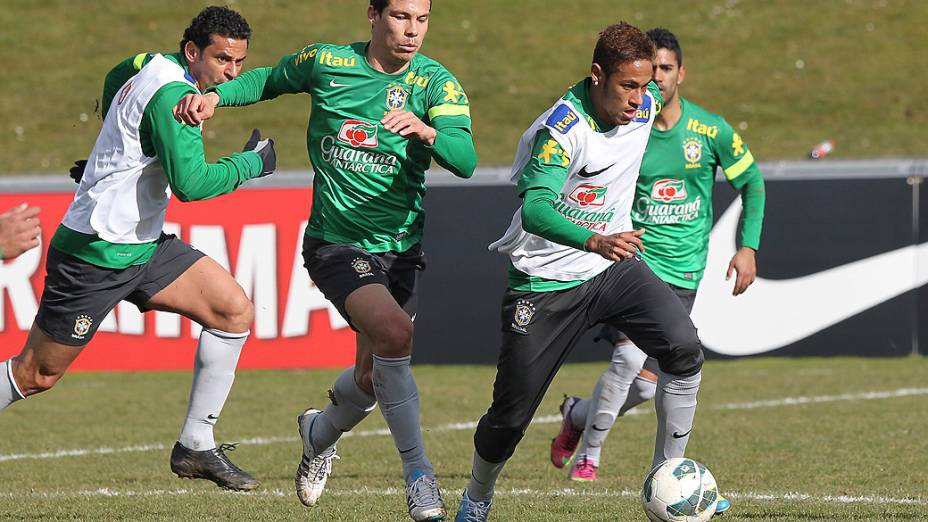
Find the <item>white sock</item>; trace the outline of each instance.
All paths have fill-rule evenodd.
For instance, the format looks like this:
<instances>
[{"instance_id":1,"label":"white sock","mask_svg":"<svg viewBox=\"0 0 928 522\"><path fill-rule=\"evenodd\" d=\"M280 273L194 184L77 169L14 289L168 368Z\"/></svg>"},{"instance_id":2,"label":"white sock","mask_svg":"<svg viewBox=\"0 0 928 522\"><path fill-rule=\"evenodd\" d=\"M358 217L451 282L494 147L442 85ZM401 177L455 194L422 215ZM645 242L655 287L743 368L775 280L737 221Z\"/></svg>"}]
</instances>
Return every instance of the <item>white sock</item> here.
<instances>
[{"instance_id":1,"label":"white sock","mask_svg":"<svg viewBox=\"0 0 928 522\"><path fill-rule=\"evenodd\" d=\"M203 329L200 335L198 347L196 352L192 386L187 414L179 440L183 446L191 450L202 451L217 447L213 436L213 427L217 421L233 384L237 363L244 344L250 332L238 333L229 333L214 329Z\"/></svg>"},{"instance_id":2,"label":"white sock","mask_svg":"<svg viewBox=\"0 0 928 522\"><path fill-rule=\"evenodd\" d=\"M701 380L701 372L689 377L682 377L658 371L658 383L655 403L658 422L654 456L652 462L652 468L670 458L683 457L693 425L697 402L696 398Z\"/></svg>"},{"instance_id":3,"label":"white sock","mask_svg":"<svg viewBox=\"0 0 928 522\"><path fill-rule=\"evenodd\" d=\"M472 476L466 488L467 495L470 499L482 502L486 502L491 500L494 492L496 482L506 462L492 463L486 461L475 451L473 459Z\"/></svg>"},{"instance_id":4,"label":"white sock","mask_svg":"<svg viewBox=\"0 0 928 522\"><path fill-rule=\"evenodd\" d=\"M599 466L599 459L602 445L611 429L620 410L625 403L631 386L644 365L647 355L631 343L624 343L615 347L610 367L602 374L594 389L581 441L578 450L578 456L587 458L594 466Z\"/></svg>"},{"instance_id":5,"label":"white sock","mask_svg":"<svg viewBox=\"0 0 928 522\"><path fill-rule=\"evenodd\" d=\"M12 358L8 360L0 363L0 412L12 403L25 398L15 381L12 374Z\"/></svg>"},{"instance_id":6,"label":"white sock","mask_svg":"<svg viewBox=\"0 0 928 522\"><path fill-rule=\"evenodd\" d=\"M626 412L638 405L652 399L656 394L657 383L639 375L630 386L626 400L619 412L619 417L624 416Z\"/></svg>"},{"instance_id":7,"label":"white sock","mask_svg":"<svg viewBox=\"0 0 928 522\"><path fill-rule=\"evenodd\" d=\"M425 453L422 439L419 416L419 401L418 390L410 368L411 357L386 358L373 355L373 383L376 398L403 462L403 476L408 480L414 470L423 470L433 474L433 468Z\"/></svg>"},{"instance_id":8,"label":"white sock","mask_svg":"<svg viewBox=\"0 0 928 522\"><path fill-rule=\"evenodd\" d=\"M311 426L310 441L315 454L321 453L333 445L338 440L342 433L350 431L368 415L376 407L376 399L358 386L354 377L355 369L353 367L344 371L337 379L330 393L330 403L321 414L316 417Z\"/></svg>"}]
</instances>

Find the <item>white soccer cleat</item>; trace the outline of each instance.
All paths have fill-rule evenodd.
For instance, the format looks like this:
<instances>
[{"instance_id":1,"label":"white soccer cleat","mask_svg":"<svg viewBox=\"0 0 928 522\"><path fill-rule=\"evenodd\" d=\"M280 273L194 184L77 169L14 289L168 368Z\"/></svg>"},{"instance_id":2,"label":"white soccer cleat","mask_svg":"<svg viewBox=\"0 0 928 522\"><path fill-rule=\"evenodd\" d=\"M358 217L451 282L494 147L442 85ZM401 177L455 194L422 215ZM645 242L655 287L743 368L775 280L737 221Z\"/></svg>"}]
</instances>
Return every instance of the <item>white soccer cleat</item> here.
<instances>
[{"instance_id":1,"label":"white soccer cleat","mask_svg":"<svg viewBox=\"0 0 928 522\"><path fill-rule=\"evenodd\" d=\"M296 472L295 480L296 492L301 503L308 507L315 506L322 494L328 477L332 470L332 460L339 458L335 453L336 445L332 446L316 456L309 439L310 428L315 418L323 412L317 409L308 409L298 417L299 430L303 444L302 458Z\"/></svg>"},{"instance_id":2,"label":"white soccer cleat","mask_svg":"<svg viewBox=\"0 0 928 522\"><path fill-rule=\"evenodd\" d=\"M411 476L406 486L407 501L410 517L417 522L431 522L445 520L446 512L436 480L433 474L418 469Z\"/></svg>"}]
</instances>

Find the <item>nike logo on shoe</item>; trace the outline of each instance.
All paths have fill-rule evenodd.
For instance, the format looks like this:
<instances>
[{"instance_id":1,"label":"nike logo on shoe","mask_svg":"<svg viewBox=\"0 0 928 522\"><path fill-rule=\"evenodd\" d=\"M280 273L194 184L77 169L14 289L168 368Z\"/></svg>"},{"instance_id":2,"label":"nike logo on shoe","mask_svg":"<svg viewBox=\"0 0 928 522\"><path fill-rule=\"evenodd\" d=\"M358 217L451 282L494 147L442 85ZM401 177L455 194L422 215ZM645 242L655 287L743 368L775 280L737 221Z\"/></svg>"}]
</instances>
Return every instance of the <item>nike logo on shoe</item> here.
<instances>
[{"instance_id":1,"label":"nike logo on shoe","mask_svg":"<svg viewBox=\"0 0 928 522\"><path fill-rule=\"evenodd\" d=\"M720 218L711 232L705 277L701 283L692 316L694 324L699 325L699 337L706 347L721 354L739 356L769 352L803 339L902 294L928 284L928 243L905 247L797 278L774 280L758 277L745 293L737 297L731 295L734 280L724 281L725 269L735 252L735 241L741 207L740 201L736 199ZM771 320L770 310L776 310L776 320Z\"/></svg>"},{"instance_id":2,"label":"nike logo on shoe","mask_svg":"<svg viewBox=\"0 0 928 522\"><path fill-rule=\"evenodd\" d=\"M685 437L691 433L692 429L692 428L686 432L682 434L680 434L676 431L672 433L672 437L676 439L679 439Z\"/></svg>"},{"instance_id":3,"label":"nike logo on shoe","mask_svg":"<svg viewBox=\"0 0 928 522\"><path fill-rule=\"evenodd\" d=\"M580 177L584 178L588 178L593 177L601 173L615 165L615 163L607 166L601 169L591 172L587 170L589 165L584 166L577 174Z\"/></svg>"},{"instance_id":4,"label":"nike logo on shoe","mask_svg":"<svg viewBox=\"0 0 928 522\"><path fill-rule=\"evenodd\" d=\"M336 83L334 79L332 80L330 80L329 85L331 87L343 87L350 86L347 84L342 84Z\"/></svg>"}]
</instances>

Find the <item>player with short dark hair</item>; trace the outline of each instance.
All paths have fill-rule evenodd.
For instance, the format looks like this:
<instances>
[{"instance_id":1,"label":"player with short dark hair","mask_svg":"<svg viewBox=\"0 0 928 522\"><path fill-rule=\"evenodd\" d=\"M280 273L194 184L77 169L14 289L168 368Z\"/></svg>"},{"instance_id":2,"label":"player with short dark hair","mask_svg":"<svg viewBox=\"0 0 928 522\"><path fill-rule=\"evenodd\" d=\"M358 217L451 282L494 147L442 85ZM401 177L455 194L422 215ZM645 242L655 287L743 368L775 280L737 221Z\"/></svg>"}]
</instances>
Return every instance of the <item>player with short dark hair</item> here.
<instances>
[{"instance_id":1,"label":"player with short dark hair","mask_svg":"<svg viewBox=\"0 0 928 522\"><path fill-rule=\"evenodd\" d=\"M430 0L371 1L367 13L372 39L348 45L317 43L282 58L276 67L254 70L202 97L192 97L178 108L179 116L194 124L211 115L214 107L246 105L290 93L309 93L313 98L306 143L315 174L312 208L303 246L304 263L313 281L357 332L357 362L337 379L330 394L331 402L324 411L310 409L298 418L304 452L296 474L296 491L303 505L315 506L323 492L339 437L362 421L379 404L402 460L409 513L414 520L442 520L446 514L431 464L425 453L420 428L418 390L410 368L417 285L426 261L420 245L424 226L425 173L433 159L458 177L470 178L476 165L468 99L455 77L438 62L418 53L429 26Z\"/></svg>"},{"instance_id":2,"label":"player with short dark hair","mask_svg":"<svg viewBox=\"0 0 928 522\"><path fill-rule=\"evenodd\" d=\"M166 208L172 193L183 202L206 199L229 193L248 180L273 173L275 162L273 143L255 131L242 152L222 158L215 164L206 163L200 129L176 122L172 108L184 96L237 77L246 56L250 31L243 17L228 8L210 7L199 14L185 33L196 36L184 44L182 52L171 54L140 54L117 65L106 77L103 100L105 120L89 159L72 169L72 175L79 184L75 197L50 243L46 267L47 275L38 314L21 354L0 364L0 411L15 401L51 388L92 338L103 319L123 299L137 305L141 311L160 310L178 313L203 325L196 354L189 406L181 434L171 453L171 471L182 477L208 479L225 488L250 491L260 484L252 476L235 466L224 453L235 445L216 446L213 430L234 380L234 372L253 319L253 305L231 275L218 264L176 237L162 232Z\"/></svg>"},{"instance_id":3,"label":"player with short dark hair","mask_svg":"<svg viewBox=\"0 0 928 522\"><path fill-rule=\"evenodd\" d=\"M536 120L522 136L511 172L523 201L504 236L490 247L510 256L509 285L502 304L502 345L491 405L476 427L472 473L455 520L462 522L480 522L488 519L496 480L524 434L553 377L582 334L601 322L623 328L645 351L657 359L660 368L654 465L683 454L692 428L703 360L702 346L687 313L673 293L641 260L643 230L633 230L631 216L635 183L650 130L663 101L652 80L655 48L645 34L625 22L605 28L596 45L590 73Z\"/></svg>"},{"instance_id":4,"label":"player with short dark hair","mask_svg":"<svg viewBox=\"0 0 928 522\"><path fill-rule=\"evenodd\" d=\"M634 225L646 230L647 248L642 255L651 268L676 294L688 312L692 310L698 286L705 269L710 231L712 227L712 194L716 169L721 168L730 184L740 192L744 209L737 252L728 265L728 275L737 274L733 295L742 294L756 278L755 252L759 246L764 210L765 192L763 179L750 151L739 135L722 117L707 111L680 96L679 87L686 75L679 42L672 32L657 27L647 33L657 49L655 80L661 90L665 104L654 125L638 179L632 217ZM601 336L615 346L610 366L599 379L589 400L568 396L560 408L564 417L560 433L551 443L551 461L558 468L565 466L576 452L569 475L570 480L595 481L602 445L617 417L654 396L657 385L654 369L656 363L620 331L607 326ZM720 495L718 512L725 512L731 504Z\"/></svg>"}]
</instances>

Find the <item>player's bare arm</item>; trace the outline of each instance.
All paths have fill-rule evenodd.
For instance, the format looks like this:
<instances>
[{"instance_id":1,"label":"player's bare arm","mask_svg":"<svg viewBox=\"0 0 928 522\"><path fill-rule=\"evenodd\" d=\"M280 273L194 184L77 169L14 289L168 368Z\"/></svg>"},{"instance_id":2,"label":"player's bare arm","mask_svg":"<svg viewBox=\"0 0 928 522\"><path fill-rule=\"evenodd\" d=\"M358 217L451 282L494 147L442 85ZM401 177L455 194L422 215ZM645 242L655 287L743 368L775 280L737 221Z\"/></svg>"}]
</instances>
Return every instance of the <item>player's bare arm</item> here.
<instances>
[{"instance_id":1,"label":"player's bare arm","mask_svg":"<svg viewBox=\"0 0 928 522\"><path fill-rule=\"evenodd\" d=\"M386 130L399 135L407 139L415 139L429 145L433 145L437 135L436 129L427 125L412 112L408 111L391 111L385 115L381 122Z\"/></svg>"},{"instance_id":2,"label":"player's bare arm","mask_svg":"<svg viewBox=\"0 0 928 522\"><path fill-rule=\"evenodd\" d=\"M40 230L38 216L40 211L39 207L31 207L25 203L8 210L0 215L0 259L11 259L34 247L38 246Z\"/></svg>"},{"instance_id":3,"label":"player's bare arm","mask_svg":"<svg viewBox=\"0 0 928 522\"><path fill-rule=\"evenodd\" d=\"M737 296L745 292L748 288L756 279L756 269L755 250L749 247L741 246L731 260L727 270L726 280L730 280L734 270L736 277L732 295Z\"/></svg>"},{"instance_id":4,"label":"player's bare arm","mask_svg":"<svg viewBox=\"0 0 928 522\"><path fill-rule=\"evenodd\" d=\"M584 250L590 252L594 252L607 259L617 262L634 257L637 253L644 251L644 245L640 238L645 232L644 228L633 231L607 235L594 234L587 239L584 244Z\"/></svg>"}]
</instances>

